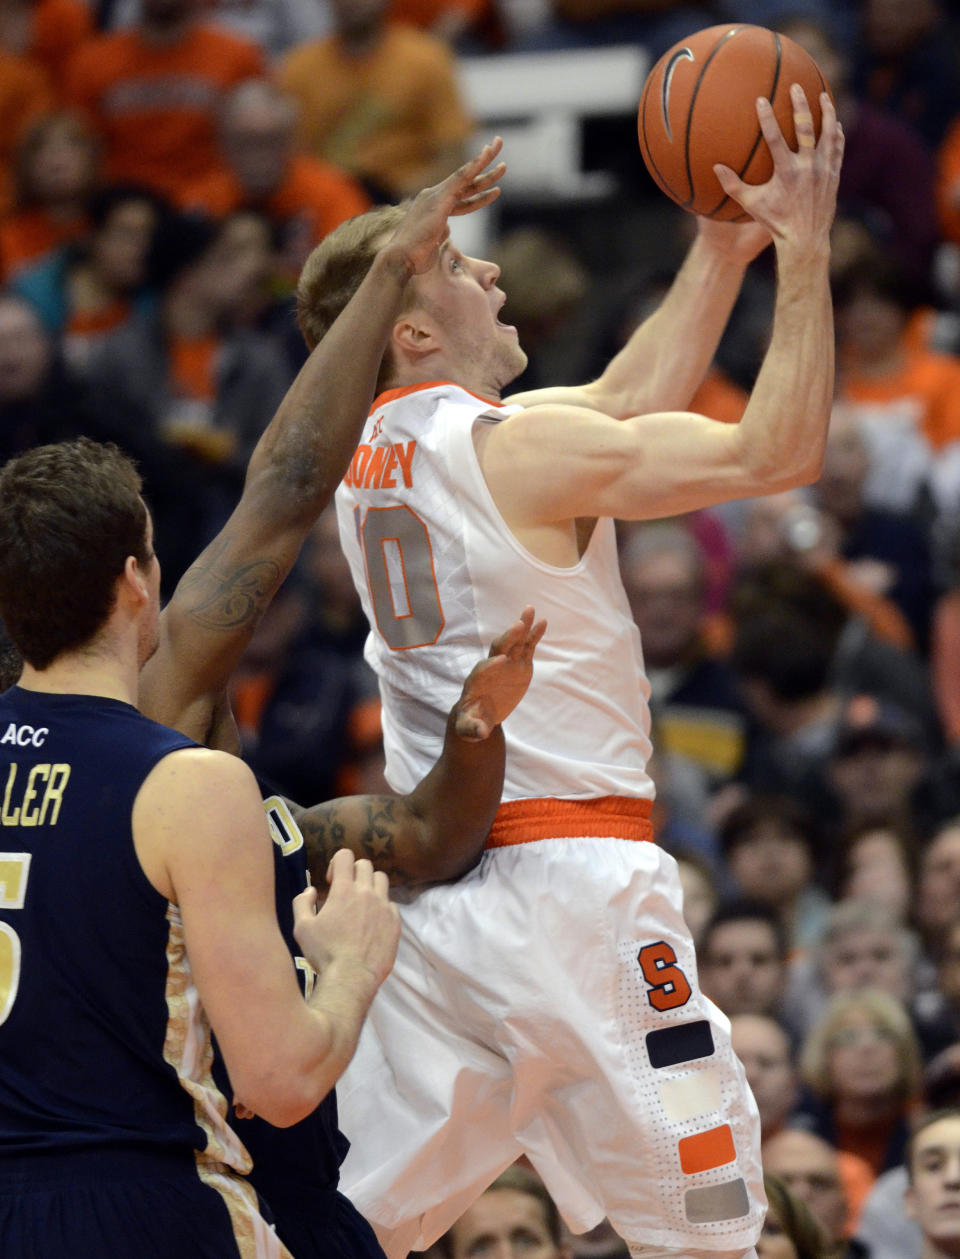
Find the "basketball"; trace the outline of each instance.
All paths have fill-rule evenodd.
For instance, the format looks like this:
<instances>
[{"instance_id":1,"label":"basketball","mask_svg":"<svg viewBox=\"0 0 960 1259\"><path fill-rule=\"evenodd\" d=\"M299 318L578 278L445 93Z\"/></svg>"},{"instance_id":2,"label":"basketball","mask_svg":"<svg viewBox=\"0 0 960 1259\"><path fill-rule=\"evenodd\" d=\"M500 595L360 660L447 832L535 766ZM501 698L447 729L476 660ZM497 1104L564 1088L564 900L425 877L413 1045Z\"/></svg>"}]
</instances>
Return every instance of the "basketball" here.
<instances>
[{"instance_id":1,"label":"basketball","mask_svg":"<svg viewBox=\"0 0 960 1259\"><path fill-rule=\"evenodd\" d=\"M769 99L786 142L796 152L797 144L789 86L796 82L803 87L813 117L815 133L819 137L821 118L819 94L829 89L814 59L793 40L763 27L751 25L720 25L700 30L669 49L653 67L644 85L638 115L638 134L643 159L656 184L681 207L697 215L732 221L749 218L738 204L725 194L712 168L715 163L727 164L746 183L759 184L768 181L773 171L772 156L760 130L755 103L760 95Z\"/></svg>"}]
</instances>

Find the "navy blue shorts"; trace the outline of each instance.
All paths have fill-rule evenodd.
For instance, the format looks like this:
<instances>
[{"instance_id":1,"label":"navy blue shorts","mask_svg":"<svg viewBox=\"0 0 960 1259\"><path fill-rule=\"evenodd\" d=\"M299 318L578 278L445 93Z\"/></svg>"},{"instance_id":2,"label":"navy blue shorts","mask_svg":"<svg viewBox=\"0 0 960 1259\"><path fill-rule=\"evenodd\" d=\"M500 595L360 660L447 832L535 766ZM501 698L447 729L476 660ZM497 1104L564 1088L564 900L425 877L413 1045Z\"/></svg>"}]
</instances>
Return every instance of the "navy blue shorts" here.
<instances>
[{"instance_id":1,"label":"navy blue shorts","mask_svg":"<svg viewBox=\"0 0 960 1259\"><path fill-rule=\"evenodd\" d=\"M0 1251L5 1259L89 1259L93 1256L109 1256L113 1259L243 1259L257 1255L256 1242L273 1233L266 1210L259 1216L257 1196L243 1177L228 1172L213 1179L225 1193L200 1179L191 1153L100 1149L66 1154L0 1157ZM272 1239L277 1255L288 1253Z\"/></svg>"},{"instance_id":2,"label":"navy blue shorts","mask_svg":"<svg viewBox=\"0 0 960 1259\"><path fill-rule=\"evenodd\" d=\"M270 1206L280 1239L297 1259L386 1259L373 1229L344 1195L331 1188L299 1187L295 1196L274 1188L270 1190Z\"/></svg>"}]
</instances>

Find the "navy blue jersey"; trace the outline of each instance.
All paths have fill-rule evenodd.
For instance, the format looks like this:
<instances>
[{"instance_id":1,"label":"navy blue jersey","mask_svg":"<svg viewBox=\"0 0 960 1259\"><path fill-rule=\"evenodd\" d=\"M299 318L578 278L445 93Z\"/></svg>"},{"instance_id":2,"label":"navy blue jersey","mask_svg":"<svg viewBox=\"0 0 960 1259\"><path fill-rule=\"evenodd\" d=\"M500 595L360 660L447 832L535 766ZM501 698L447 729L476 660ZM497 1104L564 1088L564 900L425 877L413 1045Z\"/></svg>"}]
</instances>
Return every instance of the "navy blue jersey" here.
<instances>
[{"instance_id":1,"label":"navy blue jersey","mask_svg":"<svg viewBox=\"0 0 960 1259\"><path fill-rule=\"evenodd\" d=\"M279 1130L261 1119L238 1120L231 1114L230 1121L254 1160L249 1179L271 1208L279 1237L299 1259L339 1259L343 1257L382 1259L382 1253L369 1226L344 1197L336 1192L340 1166L350 1145L338 1128L335 1092L331 1091L310 1116L290 1127ZM312 988L316 973L300 953L293 934L293 898L309 885L306 847L299 829L283 798L268 794L261 783L273 843L277 918L306 997ZM229 1083L220 1054L216 1055L214 1071L221 1088L230 1096Z\"/></svg>"},{"instance_id":2,"label":"navy blue jersey","mask_svg":"<svg viewBox=\"0 0 960 1259\"><path fill-rule=\"evenodd\" d=\"M335 1095L332 1091L311 1115L292 1127L278 1129L260 1119L238 1120L231 1114L231 1122L253 1159L254 1168L249 1177L261 1195L272 1203L271 1190L301 1188L336 1188L340 1167L349 1145L338 1129ZM308 961L301 956L293 934L293 898L310 885L304 840L285 802L279 796L268 796L264 801L273 843L277 919L305 996L309 996L316 975ZM229 1097L229 1081L219 1052L215 1061L215 1077Z\"/></svg>"},{"instance_id":3,"label":"navy blue jersey","mask_svg":"<svg viewBox=\"0 0 960 1259\"><path fill-rule=\"evenodd\" d=\"M191 979L178 912L148 881L135 854L131 813L140 786L161 758L194 742L145 718L128 704L102 697L40 693L13 687L0 698L0 1155L56 1154L98 1148L181 1149L246 1171L250 1159L223 1119L227 1105L211 1077L212 1040Z\"/></svg>"}]
</instances>

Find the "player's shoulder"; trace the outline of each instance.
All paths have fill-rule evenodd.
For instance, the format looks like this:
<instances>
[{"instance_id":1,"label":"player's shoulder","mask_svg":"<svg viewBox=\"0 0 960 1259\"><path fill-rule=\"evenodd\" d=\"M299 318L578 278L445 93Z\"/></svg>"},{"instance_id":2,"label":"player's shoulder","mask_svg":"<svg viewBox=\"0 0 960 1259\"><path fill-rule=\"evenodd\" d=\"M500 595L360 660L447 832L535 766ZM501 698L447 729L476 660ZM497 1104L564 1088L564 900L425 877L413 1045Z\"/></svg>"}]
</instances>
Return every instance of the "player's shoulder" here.
<instances>
[{"instance_id":1,"label":"player's shoulder","mask_svg":"<svg viewBox=\"0 0 960 1259\"><path fill-rule=\"evenodd\" d=\"M260 793L254 774L241 759L231 753L190 744L172 750L156 763L144 782L140 794L141 803L158 806L168 811L181 807L190 810L200 805L233 806L244 803L254 803L260 808Z\"/></svg>"}]
</instances>

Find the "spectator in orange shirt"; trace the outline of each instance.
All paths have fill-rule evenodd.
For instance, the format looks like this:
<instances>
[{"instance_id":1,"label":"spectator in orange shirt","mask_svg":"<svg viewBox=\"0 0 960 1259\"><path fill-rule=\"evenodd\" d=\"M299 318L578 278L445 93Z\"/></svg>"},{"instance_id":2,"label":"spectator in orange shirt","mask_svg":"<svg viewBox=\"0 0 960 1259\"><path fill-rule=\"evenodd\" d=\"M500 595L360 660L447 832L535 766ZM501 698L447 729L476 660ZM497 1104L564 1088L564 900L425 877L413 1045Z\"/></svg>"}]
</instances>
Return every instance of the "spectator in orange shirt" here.
<instances>
[{"instance_id":1,"label":"spectator in orange shirt","mask_svg":"<svg viewBox=\"0 0 960 1259\"><path fill-rule=\"evenodd\" d=\"M27 127L35 118L53 107L53 97L47 76L39 67L26 58L10 53L0 45L0 214L6 213L12 206L13 190L11 176L11 165L16 148Z\"/></svg>"},{"instance_id":2,"label":"spectator in orange shirt","mask_svg":"<svg viewBox=\"0 0 960 1259\"><path fill-rule=\"evenodd\" d=\"M251 42L199 21L199 0L142 0L140 22L131 28L102 35L85 43L71 60L67 82L67 98L86 115L105 140L106 174L109 179L143 183L178 201L188 185L206 174L217 161L216 124L219 108L229 89L247 78L260 76L264 68L263 53Z\"/></svg>"},{"instance_id":3,"label":"spectator in orange shirt","mask_svg":"<svg viewBox=\"0 0 960 1259\"><path fill-rule=\"evenodd\" d=\"M870 505L908 512L929 497L937 515L960 507L960 359L915 345L907 335L910 312L916 304L894 266L880 254L856 259L834 280L834 299L839 351L838 395L859 418L868 448L870 466L863 495Z\"/></svg>"},{"instance_id":4,"label":"spectator in orange shirt","mask_svg":"<svg viewBox=\"0 0 960 1259\"><path fill-rule=\"evenodd\" d=\"M87 125L78 116L65 111L43 115L34 122L23 137L14 161L15 208L0 224L0 281L7 282L24 266L35 263L59 246L82 237L88 227L87 202L94 188L99 168L99 144Z\"/></svg>"},{"instance_id":5,"label":"spectator in orange shirt","mask_svg":"<svg viewBox=\"0 0 960 1259\"><path fill-rule=\"evenodd\" d=\"M67 61L78 46L93 33L94 26L90 6L82 0L0 0L0 44L10 52L29 58L45 71L55 92L60 92Z\"/></svg>"},{"instance_id":6,"label":"spectator in orange shirt","mask_svg":"<svg viewBox=\"0 0 960 1259\"><path fill-rule=\"evenodd\" d=\"M360 184L349 175L326 162L296 150L297 109L292 97L268 81L254 78L239 85L227 96L221 122L220 141L224 162L183 192L183 207L222 216L244 207L261 211L277 230L285 267L295 281L311 249L338 224L370 208L370 199Z\"/></svg>"},{"instance_id":7,"label":"spectator in orange shirt","mask_svg":"<svg viewBox=\"0 0 960 1259\"><path fill-rule=\"evenodd\" d=\"M336 26L332 37L299 45L288 54L280 65L279 80L299 101L301 136L308 150L348 170L364 181L377 199L398 200L445 176L463 160L463 145L473 127L458 90L453 54L441 41L421 30L387 23L388 0L331 0Z\"/></svg>"}]
</instances>

